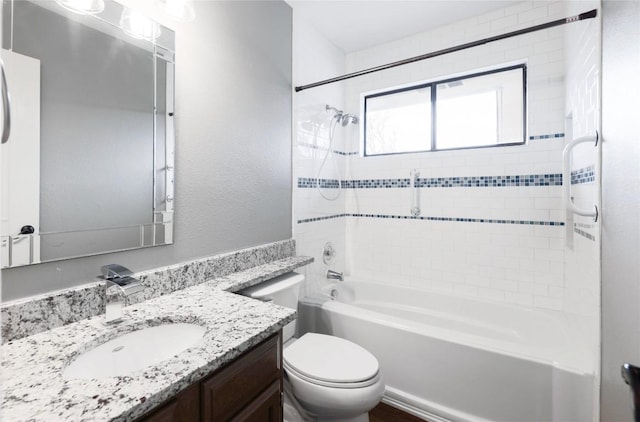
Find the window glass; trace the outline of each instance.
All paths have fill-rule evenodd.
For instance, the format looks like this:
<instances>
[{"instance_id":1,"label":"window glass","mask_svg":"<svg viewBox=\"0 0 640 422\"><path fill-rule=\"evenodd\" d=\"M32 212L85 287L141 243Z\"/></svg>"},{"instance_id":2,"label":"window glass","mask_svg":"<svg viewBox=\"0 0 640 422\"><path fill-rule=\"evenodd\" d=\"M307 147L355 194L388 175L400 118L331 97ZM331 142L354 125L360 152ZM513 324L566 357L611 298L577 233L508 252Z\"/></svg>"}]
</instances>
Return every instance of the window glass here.
<instances>
[{"instance_id":1,"label":"window glass","mask_svg":"<svg viewBox=\"0 0 640 422\"><path fill-rule=\"evenodd\" d=\"M430 149L431 125L431 87L426 87L377 96L367 97L365 106L366 114L366 148L365 155L373 155L422 151Z\"/></svg>"},{"instance_id":2,"label":"window glass","mask_svg":"<svg viewBox=\"0 0 640 422\"><path fill-rule=\"evenodd\" d=\"M511 70L464 78L436 84L436 149L461 148L523 142L523 107L524 101L522 67Z\"/></svg>"},{"instance_id":3,"label":"window glass","mask_svg":"<svg viewBox=\"0 0 640 422\"><path fill-rule=\"evenodd\" d=\"M507 68L444 80L409 88L397 89L364 97L365 107L364 150L366 156L375 155L492 146L521 144L525 143L525 64Z\"/></svg>"}]
</instances>

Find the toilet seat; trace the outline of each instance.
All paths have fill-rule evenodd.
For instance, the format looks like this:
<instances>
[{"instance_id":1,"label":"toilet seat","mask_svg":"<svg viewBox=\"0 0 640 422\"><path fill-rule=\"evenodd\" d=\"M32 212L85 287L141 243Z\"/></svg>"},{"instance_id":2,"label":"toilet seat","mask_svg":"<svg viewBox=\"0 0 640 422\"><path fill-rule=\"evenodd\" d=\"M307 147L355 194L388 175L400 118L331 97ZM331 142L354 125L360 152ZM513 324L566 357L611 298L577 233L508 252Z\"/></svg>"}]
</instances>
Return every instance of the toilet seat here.
<instances>
[{"instance_id":1,"label":"toilet seat","mask_svg":"<svg viewBox=\"0 0 640 422\"><path fill-rule=\"evenodd\" d=\"M374 377L364 381L358 382L349 383L341 382L334 382L315 379L302 374L289 366L284 362L284 368L288 375L294 375L300 379L315 385L332 388L353 389L362 388L370 386L378 382L381 378L381 373L378 371Z\"/></svg>"},{"instance_id":2,"label":"toilet seat","mask_svg":"<svg viewBox=\"0 0 640 422\"><path fill-rule=\"evenodd\" d=\"M378 361L370 352L356 344L338 337L314 333L307 333L301 337L284 350L283 359L285 370L301 379L314 384L326 387L347 389L352 388L363 388L377 383L381 378Z\"/></svg>"}]
</instances>

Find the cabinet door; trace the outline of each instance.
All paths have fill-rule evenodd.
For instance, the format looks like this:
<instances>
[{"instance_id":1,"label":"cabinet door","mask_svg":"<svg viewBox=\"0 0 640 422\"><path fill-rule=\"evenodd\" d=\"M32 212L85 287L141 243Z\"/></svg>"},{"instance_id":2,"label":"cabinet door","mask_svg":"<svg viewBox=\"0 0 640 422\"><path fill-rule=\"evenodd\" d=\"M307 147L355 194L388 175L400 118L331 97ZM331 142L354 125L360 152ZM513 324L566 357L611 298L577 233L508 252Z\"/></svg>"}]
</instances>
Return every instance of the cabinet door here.
<instances>
[{"instance_id":1,"label":"cabinet door","mask_svg":"<svg viewBox=\"0 0 640 422\"><path fill-rule=\"evenodd\" d=\"M275 384L278 389L278 395L281 388L281 377L282 377L280 336L276 335L270 338L211 376L201 383L201 416L203 421L210 422L228 421L240 414L246 406L257 401L267 389L272 389Z\"/></svg>"},{"instance_id":2,"label":"cabinet door","mask_svg":"<svg viewBox=\"0 0 640 422\"><path fill-rule=\"evenodd\" d=\"M199 383L195 383L177 395L176 398L161 406L147 415L138 420L138 422L200 422L200 412Z\"/></svg>"},{"instance_id":3,"label":"cabinet door","mask_svg":"<svg viewBox=\"0 0 640 422\"><path fill-rule=\"evenodd\" d=\"M281 399L282 395L279 381L276 381L252 402L248 404L242 412L232 419L232 422L282 422L282 410Z\"/></svg>"}]
</instances>

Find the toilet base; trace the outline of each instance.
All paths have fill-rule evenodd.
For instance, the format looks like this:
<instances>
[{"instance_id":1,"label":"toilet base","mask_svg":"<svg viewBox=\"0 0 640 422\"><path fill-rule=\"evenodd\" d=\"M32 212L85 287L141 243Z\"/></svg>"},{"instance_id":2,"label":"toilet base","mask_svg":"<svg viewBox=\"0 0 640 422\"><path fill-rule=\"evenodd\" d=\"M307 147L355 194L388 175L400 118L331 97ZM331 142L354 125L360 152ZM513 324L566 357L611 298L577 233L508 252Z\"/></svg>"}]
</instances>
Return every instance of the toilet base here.
<instances>
[{"instance_id":1,"label":"toilet base","mask_svg":"<svg viewBox=\"0 0 640 422\"><path fill-rule=\"evenodd\" d=\"M331 418L318 418L317 421L320 422L369 422L369 417L368 413L366 413L361 415L353 417L347 418L337 418L339 419Z\"/></svg>"},{"instance_id":2,"label":"toilet base","mask_svg":"<svg viewBox=\"0 0 640 422\"><path fill-rule=\"evenodd\" d=\"M290 385L288 380L285 376L284 383L283 419L283 422L369 422L369 416L368 412L357 416L346 418L318 418L305 411L302 407L290 393Z\"/></svg>"}]
</instances>

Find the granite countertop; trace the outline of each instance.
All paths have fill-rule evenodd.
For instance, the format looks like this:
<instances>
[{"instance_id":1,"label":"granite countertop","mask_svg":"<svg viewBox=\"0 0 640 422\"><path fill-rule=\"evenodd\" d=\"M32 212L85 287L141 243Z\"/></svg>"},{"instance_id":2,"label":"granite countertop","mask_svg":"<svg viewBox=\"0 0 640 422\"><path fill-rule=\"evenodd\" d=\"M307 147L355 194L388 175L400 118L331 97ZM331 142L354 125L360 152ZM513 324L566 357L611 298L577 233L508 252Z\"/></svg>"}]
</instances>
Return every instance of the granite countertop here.
<instances>
[{"instance_id":1,"label":"granite countertop","mask_svg":"<svg viewBox=\"0 0 640 422\"><path fill-rule=\"evenodd\" d=\"M224 365L277 331L295 318L295 311L230 293L284 273L311 262L312 258L296 257L292 259L278 261L209 281L162 296L129 306L124 309L123 322L115 326L106 326L101 315L10 342L0 348L2 359L2 391L3 399L0 417L3 421L131 421L175 395L184 388ZM63 380L62 371L77 355L121 334L150 326L173 322L189 322L204 326L207 330L201 342L173 358L130 375L94 380Z\"/></svg>"}]
</instances>

